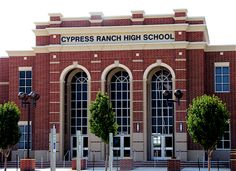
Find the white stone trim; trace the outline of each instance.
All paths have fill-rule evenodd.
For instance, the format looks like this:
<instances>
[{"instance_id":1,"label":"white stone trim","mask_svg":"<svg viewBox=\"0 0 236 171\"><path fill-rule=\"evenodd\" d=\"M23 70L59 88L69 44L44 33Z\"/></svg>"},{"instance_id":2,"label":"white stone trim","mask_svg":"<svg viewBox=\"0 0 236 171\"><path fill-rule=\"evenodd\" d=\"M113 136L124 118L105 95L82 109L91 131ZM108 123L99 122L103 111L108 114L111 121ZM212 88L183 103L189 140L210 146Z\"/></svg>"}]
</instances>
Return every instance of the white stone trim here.
<instances>
[{"instance_id":1,"label":"white stone trim","mask_svg":"<svg viewBox=\"0 0 236 171\"><path fill-rule=\"evenodd\" d=\"M61 24L63 22L61 21L49 21L49 24Z\"/></svg>"},{"instance_id":2,"label":"white stone trim","mask_svg":"<svg viewBox=\"0 0 236 171\"><path fill-rule=\"evenodd\" d=\"M88 99L87 104L90 104L91 94L91 76L88 70L83 66L78 64L78 62L73 62L73 64L68 66L61 72L60 79L60 113L59 112L60 116L60 131L59 148L60 157L63 158L64 144L64 110L64 106L65 86L65 79L67 75L71 70L75 69L79 69L83 70L86 74L88 78Z\"/></svg>"},{"instance_id":3,"label":"white stone trim","mask_svg":"<svg viewBox=\"0 0 236 171\"><path fill-rule=\"evenodd\" d=\"M49 34L47 30L45 29L34 29L36 30L31 30L34 32L35 36L49 36ZM41 25L41 24L39 23L35 24L37 25ZM44 25L46 25L44 24L42 22L42 25ZM48 23L47 23L48 26L50 24Z\"/></svg>"},{"instance_id":4,"label":"white stone trim","mask_svg":"<svg viewBox=\"0 0 236 171\"><path fill-rule=\"evenodd\" d=\"M61 82L57 81L51 81L48 83L53 84L59 84Z\"/></svg>"},{"instance_id":5,"label":"white stone trim","mask_svg":"<svg viewBox=\"0 0 236 171\"><path fill-rule=\"evenodd\" d=\"M143 108L143 120L144 126L143 130L144 130L143 134L145 138L144 139L144 144L143 142L144 148L143 147L144 154L147 154L148 151L147 146L148 141L147 140L147 135L148 131L147 127L147 116L148 112L147 105L147 87L148 76L149 74L154 68L162 66L163 67L167 68L170 72L172 76L172 80L173 86L172 88L174 91L175 87L175 78L176 76L174 70L168 65L164 63L160 60L157 60L156 63L154 63L149 66L148 66L143 75ZM147 155L145 155L144 158L144 160L147 160Z\"/></svg>"},{"instance_id":6,"label":"white stone trim","mask_svg":"<svg viewBox=\"0 0 236 171\"><path fill-rule=\"evenodd\" d=\"M174 17L174 20L178 20L176 21L181 20L187 20L187 16L182 16L184 17Z\"/></svg>"},{"instance_id":7,"label":"white stone trim","mask_svg":"<svg viewBox=\"0 0 236 171\"><path fill-rule=\"evenodd\" d=\"M183 58L177 58L174 60L178 62L182 62L186 61L186 58L181 59Z\"/></svg>"},{"instance_id":8,"label":"white stone trim","mask_svg":"<svg viewBox=\"0 0 236 171\"><path fill-rule=\"evenodd\" d=\"M50 62L50 64L60 64L60 61L54 61L56 62L52 61L54 62Z\"/></svg>"},{"instance_id":9,"label":"white stone trim","mask_svg":"<svg viewBox=\"0 0 236 171\"><path fill-rule=\"evenodd\" d=\"M131 18L131 21L134 22L143 22L144 20L144 18Z\"/></svg>"},{"instance_id":10,"label":"white stone trim","mask_svg":"<svg viewBox=\"0 0 236 171\"><path fill-rule=\"evenodd\" d=\"M60 112L49 112L49 114L60 114Z\"/></svg>"},{"instance_id":11,"label":"white stone trim","mask_svg":"<svg viewBox=\"0 0 236 171\"><path fill-rule=\"evenodd\" d=\"M128 72L130 80L130 84L132 84L133 80L132 72L131 71L128 67L124 65L119 63L119 61L115 61L114 64L112 64L106 67L102 73L101 78L102 85L101 85L103 93L105 90L105 83L107 74L113 69L116 68L120 68L118 67L122 68L127 72Z\"/></svg>"},{"instance_id":12,"label":"white stone trim","mask_svg":"<svg viewBox=\"0 0 236 171\"><path fill-rule=\"evenodd\" d=\"M64 16L60 13L49 13L48 15L51 17L61 17Z\"/></svg>"},{"instance_id":13,"label":"white stone trim","mask_svg":"<svg viewBox=\"0 0 236 171\"><path fill-rule=\"evenodd\" d=\"M133 70L133 72L143 72L143 70Z\"/></svg>"},{"instance_id":14,"label":"white stone trim","mask_svg":"<svg viewBox=\"0 0 236 171\"><path fill-rule=\"evenodd\" d=\"M37 26L45 25L49 25L49 22L35 22L33 23Z\"/></svg>"},{"instance_id":15,"label":"white stone trim","mask_svg":"<svg viewBox=\"0 0 236 171\"><path fill-rule=\"evenodd\" d=\"M216 67L220 67L218 66L225 67L229 67L230 63L228 62L215 62L214 65Z\"/></svg>"},{"instance_id":16,"label":"white stone trim","mask_svg":"<svg viewBox=\"0 0 236 171\"><path fill-rule=\"evenodd\" d=\"M74 27L52 28L38 29L34 29L33 31L37 37L37 35L39 35L43 36L43 35L47 36L48 35L59 34L63 35L64 34L79 34L77 35L86 34L102 34L113 33L120 34L125 33L123 34L134 33L139 33L158 32L170 32L182 30L181 31L187 30L190 27L194 27L190 30L192 31L193 30L194 31L195 26L190 26L187 24L165 24L161 25L138 25L132 26L134 25L126 26L118 26L114 27L110 26L96 27ZM203 28L206 25L202 25ZM200 26L196 28L199 29ZM92 21L96 21L98 20L94 20Z\"/></svg>"},{"instance_id":17,"label":"white stone trim","mask_svg":"<svg viewBox=\"0 0 236 171\"><path fill-rule=\"evenodd\" d=\"M132 62L137 63L142 63L143 61L143 59L133 59Z\"/></svg>"},{"instance_id":18,"label":"white stone trim","mask_svg":"<svg viewBox=\"0 0 236 171\"><path fill-rule=\"evenodd\" d=\"M221 52L230 51L236 51L236 45L211 45L207 46L207 47L205 51L208 52L216 52L217 51L218 52L223 51Z\"/></svg>"},{"instance_id":19,"label":"white stone trim","mask_svg":"<svg viewBox=\"0 0 236 171\"><path fill-rule=\"evenodd\" d=\"M188 12L188 10L184 8L179 8L181 9L176 9L172 10L176 13L181 12L183 12L187 14Z\"/></svg>"},{"instance_id":20,"label":"white stone trim","mask_svg":"<svg viewBox=\"0 0 236 171\"><path fill-rule=\"evenodd\" d=\"M9 82L0 82L0 85L9 85Z\"/></svg>"},{"instance_id":21,"label":"white stone trim","mask_svg":"<svg viewBox=\"0 0 236 171\"><path fill-rule=\"evenodd\" d=\"M48 103L53 104L59 104L61 102L57 101L59 102L55 101L54 102L52 101Z\"/></svg>"},{"instance_id":22,"label":"white stone trim","mask_svg":"<svg viewBox=\"0 0 236 171\"><path fill-rule=\"evenodd\" d=\"M7 55L11 57L18 56L35 56L35 52L31 50L27 51L5 51L9 54Z\"/></svg>"},{"instance_id":23,"label":"white stone trim","mask_svg":"<svg viewBox=\"0 0 236 171\"><path fill-rule=\"evenodd\" d=\"M184 41L182 42L173 42L153 43L132 43L116 44L112 44L110 45L106 44L106 46L102 45L103 44L83 45L56 45L42 46L38 46L33 48L36 54L37 53L41 53L58 52L77 51L97 51L124 50L138 50L143 49L141 50L156 49L187 49L189 43Z\"/></svg>"},{"instance_id":24,"label":"white stone trim","mask_svg":"<svg viewBox=\"0 0 236 171\"><path fill-rule=\"evenodd\" d=\"M32 67L18 67L18 71L32 71Z\"/></svg>"},{"instance_id":25,"label":"white stone trim","mask_svg":"<svg viewBox=\"0 0 236 171\"><path fill-rule=\"evenodd\" d=\"M19 126L24 125L28 125L28 121L19 121L18 124ZM31 126L31 121L29 122L30 124Z\"/></svg>"},{"instance_id":26,"label":"white stone trim","mask_svg":"<svg viewBox=\"0 0 236 171\"><path fill-rule=\"evenodd\" d=\"M97 20L92 19L94 20L89 20L91 24L92 23L100 23L104 20L101 19Z\"/></svg>"},{"instance_id":27,"label":"white stone trim","mask_svg":"<svg viewBox=\"0 0 236 171\"><path fill-rule=\"evenodd\" d=\"M101 63L101 60L96 60L98 61L91 61L92 64Z\"/></svg>"}]
</instances>

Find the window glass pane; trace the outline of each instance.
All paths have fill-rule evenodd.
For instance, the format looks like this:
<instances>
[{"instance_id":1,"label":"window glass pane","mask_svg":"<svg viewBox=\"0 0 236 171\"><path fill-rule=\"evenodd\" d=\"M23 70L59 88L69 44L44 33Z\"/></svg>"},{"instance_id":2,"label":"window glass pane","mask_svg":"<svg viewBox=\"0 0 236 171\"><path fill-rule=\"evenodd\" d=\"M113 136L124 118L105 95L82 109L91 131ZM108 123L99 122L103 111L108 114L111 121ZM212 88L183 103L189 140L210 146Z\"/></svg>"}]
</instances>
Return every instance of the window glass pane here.
<instances>
[{"instance_id":1,"label":"window glass pane","mask_svg":"<svg viewBox=\"0 0 236 171\"><path fill-rule=\"evenodd\" d=\"M223 67L223 74L228 74L229 72L229 67Z\"/></svg>"},{"instance_id":2,"label":"window glass pane","mask_svg":"<svg viewBox=\"0 0 236 171\"><path fill-rule=\"evenodd\" d=\"M130 155L130 150L124 150L124 157L129 157Z\"/></svg>"},{"instance_id":3,"label":"window glass pane","mask_svg":"<svg viewBox=\"0 0 236 171\"><path fill-rule=\"evenodd\" d=\"M216 75L217 74L221 74L221 67L216 67L215 70Z\"/></svg>"},{"instance_id":4,"label":"window glass pane","mask_svg":"<svg viewBox=\"0 0 236 171\"><path fill-rule=\"evenodd\" d=\"M84 137L83 140L83 145L84 147L88 147L88 137Z\"/></svg>"},{"instance_id":5,"label":"window glass pane","mask_svg":"<svg viewBox=\"0 0 236 171\"><path fill-rule=\"evenodd\" d=\"M120 137L114 137L113 140L113 147L120 147Z\"/></svg>"},{"instance_id":6,"label":"window glass pane","mask_svg":"<svg viewBox=\"0 0 236 171\"><path fill-rule=\"evenodd\" d=\"M32 74L31 76L32 71L26 71L26 78L32 78Z\"/></svg>"},{"instance_id":7,"label":"window glass pane","mask_svg":"<svg viewBox=\"0 0 236 171\"><path fill-rule=\"evenodd\" d=\"M217 84L218 83L222 83L222 77L220 76L216 76L215 80Z\"/></svg>"},{"instance_id":8,"label":"window glass pane","mask_svg":"<svg viewBox=\"0 0 236 171\"><path fill-rule=\"evenodd\" d=\"M223 83L229 83L229 76L227 75L226 74L223 78Z\"/></svg>"},{"instance_id":9,"label":"window glass pane","mask_svg":"<svg viewBox=\"0 0 236 171\"><path fill-rule=\"evenodd\" d=\"M229 84L223 84L223 91L229 91Z\"/></svg>"},{"instance_id":10,"label":"window glass pane","mask_svg":"<svg viewBox=\"0 0 236 171\"><path fill-rule=\"evenodd\" d=\"M222 85L220 84L216 84L216 91L220 92L221 90L222 92Z\"/></svg>"},{"instance_id":11,"label":"window glass pane","mask_svg":"<svg viewBox=\"0 0 236 171\"><path fill-rule=\"evenodd\" d=\"M124 137L124 147L130 147L130 137Z\"/></svg>"}]
</instances>

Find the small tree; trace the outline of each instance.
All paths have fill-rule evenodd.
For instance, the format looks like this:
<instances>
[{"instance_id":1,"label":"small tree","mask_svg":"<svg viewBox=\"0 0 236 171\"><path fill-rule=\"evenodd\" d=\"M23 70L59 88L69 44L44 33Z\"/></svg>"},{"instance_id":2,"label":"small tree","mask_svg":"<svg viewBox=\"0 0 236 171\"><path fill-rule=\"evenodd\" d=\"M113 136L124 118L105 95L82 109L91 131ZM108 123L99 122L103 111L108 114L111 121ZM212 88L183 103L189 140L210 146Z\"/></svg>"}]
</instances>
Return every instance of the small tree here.
<instances>
[{"instance_id":1,"label":"small tree","mask_svg":"<svg viewBox=\"0 0 236 171\"><path fill-rule=\"evenodd\" d=\"M187 116L187 123L188 131L194 142L200 144L207 153L208 157L208 171L210 171L210 163L212 155L212 153L214 150L216 146L217 142L222 136L228 125L229 117L229 113L226 108L226 105L216 96L211 96L203 95L203 96L195 98L192 103L189 107L187 111L188 115Z\"/></svg>"},{"instance_id":2,"label":"small tree","mask_svg":"<svg viewBox=\"0 0 236 171\"><path fill-rule=\"evenodd\" d=\"M0 104L0 147L1 151L3 154L5 159L4 162L4 170L6 171L7 165L7 159L10 153L10 152L14 146L19 140L20 136L21 136L18 124L20 117L20 112L17 106L12 102L6 102L8 103Z\"/></svg>"},{"instance_id":3,"label":"small tree","mask_svg":"<svg viewBox=\"0 0 236 171\"><path fill-rule=\"evenodd\" d=\"M108 156L106 151L108 151L107 148L109 141L109 133L113 133L113 136L117 134L118 125L117 124L115 118L115 113L114 113L108 96L99 92L98 93L95 100L90 106L90 117L89 121L90 127L90 131L98 137L102 138L101 139L105 144L105 170L107 170L107 166Z\"/></svg>"}]
</instances>

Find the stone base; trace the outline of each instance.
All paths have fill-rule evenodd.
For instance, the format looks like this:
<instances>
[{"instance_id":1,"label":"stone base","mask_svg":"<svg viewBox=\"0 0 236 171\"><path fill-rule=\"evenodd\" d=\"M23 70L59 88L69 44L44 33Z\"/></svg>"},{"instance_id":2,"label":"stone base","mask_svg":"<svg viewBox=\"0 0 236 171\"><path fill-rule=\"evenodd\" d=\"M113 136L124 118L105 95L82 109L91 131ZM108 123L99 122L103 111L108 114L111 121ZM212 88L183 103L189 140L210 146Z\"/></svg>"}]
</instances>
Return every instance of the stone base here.
<instances>
[{"instance_id":1,"label":"stone base","mask_svg":"<svg viewBox=\"0 0 236 171\"><path fill-rule=\"evenodd\" d=\"M180 171L180 160L176 159L169 159L167 163L168 163L168 171Z\"/></svg>"},{"instance_id":2,"label":"stone base","mask_svg":"<svg viewBox=\"0 0 236 171\"><path fill-rule=\"evenodd\" d=\"M129 158L125 159L120 159L120 171L129 171L133 169L133 159Z\"/></svg>"},{"instance_id":3,"label":"stone base","mask_svg":"<svg viewBox=\"0 0 236 171\"><path fill-rule=\"evenodd\" d=\"M87 160L85 159L81 159L80 163L81 161L80 165L81 163L81 168L79 169L84 170L87 168ZM77 167L76 163L77 165L77 160L76 159L72 159L72 170L77 170L76 165Z\"/></svg>"},{"instance_id":4,"label":"stone base","mask_svg":"<svg viewBox=\"0 0 236 171\"><path fill-rule=\"evenodd\" d=\"M20 164L20 170L23 171L35 171L35 159L21 159Z\"/></svg>"}]
</instances>

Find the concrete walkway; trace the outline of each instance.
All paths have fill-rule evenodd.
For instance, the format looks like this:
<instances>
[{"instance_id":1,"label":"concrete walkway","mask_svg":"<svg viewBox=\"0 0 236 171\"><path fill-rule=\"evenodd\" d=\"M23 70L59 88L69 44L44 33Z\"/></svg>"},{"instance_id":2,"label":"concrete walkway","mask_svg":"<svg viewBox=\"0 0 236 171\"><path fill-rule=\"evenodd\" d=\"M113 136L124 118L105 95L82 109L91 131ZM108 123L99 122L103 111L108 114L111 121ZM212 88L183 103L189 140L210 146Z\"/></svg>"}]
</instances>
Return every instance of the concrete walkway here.
<instances>
[{"instance_id":1,"label":"concrete walkway","mask_svg":"<svg viewBox=\"0 0 236 171\"><path fill-rule=\"evenodd\" d=\"M141 168L136 168L132 171L167 171L167 168L163 168L155 167L157 168L145 167L139 167ZM199 169L197 168L185 168L180 171L199 171ZM71 171L71 168L57 168L56 171ZM50 171L50 168L46 168L44 169L35 169L35 171ZM20 171L20 169L14 168L11 168L7 169L7 171ZM104 168L100 167L102 168L95 167L97 168L94 168L94 171L104 171ZM230 169L226 168L219 168L219 171L230 171ZM93 171L93 168L89 168L86 170L82 170L85 171ZM207 168L201 168L200 171L207 171ZM218 169L216 168L212 168L211 171L218 171ZM120 171L119 170L119 169L117 170L117 168L113 168L113 171ZM2 169L1 167L0 171L4 171L3 167Z\"/></svg>"}]
</instances>

